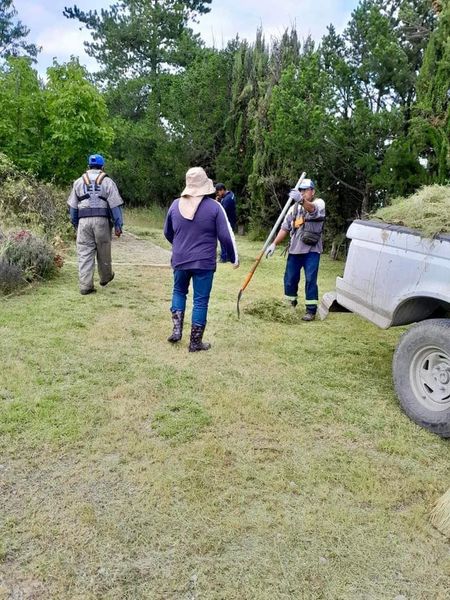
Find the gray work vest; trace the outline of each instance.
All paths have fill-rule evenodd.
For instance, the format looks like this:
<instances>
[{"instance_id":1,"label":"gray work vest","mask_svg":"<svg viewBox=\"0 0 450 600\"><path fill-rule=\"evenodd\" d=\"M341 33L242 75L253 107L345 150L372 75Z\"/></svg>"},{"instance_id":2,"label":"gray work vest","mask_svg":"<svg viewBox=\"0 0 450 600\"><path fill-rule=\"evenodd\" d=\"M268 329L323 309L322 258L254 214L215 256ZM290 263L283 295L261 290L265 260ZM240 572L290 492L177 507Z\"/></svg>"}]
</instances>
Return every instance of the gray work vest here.
<instances>
[{"instance_id":1,"label":"gray work vest","mask_svg":"<svg viewBox=\"0 0 450 600\"><path fill-rule=\"evenodd\" d=\"M83 174L83 188L84 194L78 197L78 218L93 217L110 217L110 211L106 196L102 192L102 181L107 176L104 172L100 172L97 176L86 173Z\"/></svg>"}]
</instances>

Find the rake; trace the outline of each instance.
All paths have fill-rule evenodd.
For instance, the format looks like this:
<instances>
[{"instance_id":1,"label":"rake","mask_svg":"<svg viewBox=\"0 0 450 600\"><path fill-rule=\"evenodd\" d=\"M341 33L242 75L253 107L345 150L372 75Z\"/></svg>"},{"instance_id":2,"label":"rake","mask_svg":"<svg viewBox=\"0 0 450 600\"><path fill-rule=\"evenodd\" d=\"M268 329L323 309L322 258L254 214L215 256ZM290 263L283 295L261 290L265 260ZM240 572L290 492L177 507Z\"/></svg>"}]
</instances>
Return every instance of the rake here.
<instances>
[{"instance_id":1,"label":"rake","mask_svg":"<svg viewBox=\"0 0 450 600\"><path fill-rule=\"evenodd\" d=\"M237 313L239 319L240 317L240 301L244 291L250 282L265 252L271 243L278 230L278 229L290 207L293 200L289 197L284 207L270 233L265 242L261 251L258 255L251 269L247 275L242 286L239 291L237 301ZM294 188L295 189L299 188L306 174L304 171L301 175Z\"/></svg>"}]
</instances>

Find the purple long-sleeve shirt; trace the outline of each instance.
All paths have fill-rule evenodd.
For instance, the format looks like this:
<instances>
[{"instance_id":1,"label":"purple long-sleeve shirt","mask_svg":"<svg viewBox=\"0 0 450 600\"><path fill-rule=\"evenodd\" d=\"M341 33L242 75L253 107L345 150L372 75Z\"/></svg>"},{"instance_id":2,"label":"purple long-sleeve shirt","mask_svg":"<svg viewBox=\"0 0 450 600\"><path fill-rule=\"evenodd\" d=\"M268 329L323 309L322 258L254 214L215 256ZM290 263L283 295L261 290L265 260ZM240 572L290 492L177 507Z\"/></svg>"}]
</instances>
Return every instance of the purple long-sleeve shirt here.
<instances>
[{"instance_id":1,"label":"purple long-sleeve shirt","mask_svg":"<svg viewBox=\"0 0 450 600\"><path fill-rule=\"evenodd\" d=\"M181 215L178 205L179 199L175 200L169 208L164 225L164 234L166 238L172 245L172 268L182 270L195 269L216 270L217 240L226 248L227 255L233 264L238 264L238 254L235 239L224 209L217 201L205 196L199 205L193 220L188 220Z\"/></svg>"}]
</instances>

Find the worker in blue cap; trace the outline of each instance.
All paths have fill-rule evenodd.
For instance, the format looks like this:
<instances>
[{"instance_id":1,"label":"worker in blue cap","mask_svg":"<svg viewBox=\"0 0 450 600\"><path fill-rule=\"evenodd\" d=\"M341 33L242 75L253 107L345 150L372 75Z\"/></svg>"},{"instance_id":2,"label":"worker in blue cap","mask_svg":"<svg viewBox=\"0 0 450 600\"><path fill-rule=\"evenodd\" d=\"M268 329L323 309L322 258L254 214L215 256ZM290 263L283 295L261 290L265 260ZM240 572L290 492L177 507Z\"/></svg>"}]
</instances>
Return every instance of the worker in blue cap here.
<instances>
[{"instance_id":1,"label":"worker in blue cap","mask_svg":"<svg viewBox=\"0 0 450 600\"><path fill-rule=\"evenodd\" d=\"M315 185L311 179L304 179L298 189L291 190L290 195L294 203L286 216L274 241L266 250L266 258L272 256L277 245L290 235L287 260L284 278L284 286L285 298L291 306L296 307L298 302L298 288L302 269L304 270L305 282L305 299L306 311L301 320L308 322L315 320L318 304L318 289L317 280L321 253L323 252L323 230L325 219L325 201L315 197Z\"/></svg>"},{"instance_id":2,"label":"worker in blue cap","mask_svg":"<svg viewBox=\"0 0 450 600\"><path fill-rule=\"evenodd\" d=\"M111 251L112 227L119 238L122 233L123 223L122 207L123 201L115 183L104 171L104 157L99 154L91 154L88 159L88 170L74 182L68 201L71 221L77 232L77 249L79 272L79 280L80 294L85 295L90 294L96 291L94 285L94 271L96 258L101 287L104 286L114 279L114 273L112 269Z\"/></svg>"}]
</instances>

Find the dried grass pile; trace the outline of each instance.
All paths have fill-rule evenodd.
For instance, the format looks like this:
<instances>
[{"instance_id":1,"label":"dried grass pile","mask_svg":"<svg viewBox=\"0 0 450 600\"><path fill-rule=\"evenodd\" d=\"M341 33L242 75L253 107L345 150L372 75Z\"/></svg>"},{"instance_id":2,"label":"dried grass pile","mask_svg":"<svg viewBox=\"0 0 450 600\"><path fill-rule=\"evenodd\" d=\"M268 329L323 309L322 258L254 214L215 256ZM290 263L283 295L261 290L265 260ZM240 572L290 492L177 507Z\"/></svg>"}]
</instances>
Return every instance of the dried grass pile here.
<instances>
[{"instance_id":1,"label":"dried grass pile","mask_svg":"<svg viewBox=\"0 0 450 600\"><path fill-rule=\"evenodd\" d=\"M431 514L430 520L434 527L435 527L450 539L450 488L437 502Z\"/></svg>"},{"instance_id":2,"label":"dried grass pile","mask_svg":"<svg viewBox=\"0 0 450 600\"><path fill-rule=\"evenodd\" d=\"M371 218L395 225L400 225L418 230L422 233L424 237L434 237L440 233L450 233L450 186L436 185L423 187L407 198L397 198L392 201L391 205L380 209Z\"/></svg>"},{"instance_id":3,"label":"dried grass pile","mask_svg":"<svg viewBox=\"0 0 450 600\"><path fill-rule=\"evenodd\" d=\"M304 313L301 309L296 309L277 299L269 299L267 300L257 301L244 308L245 313L256 317L266 321L290 324L301 324Z\"/></svg>"}]
</instances>

